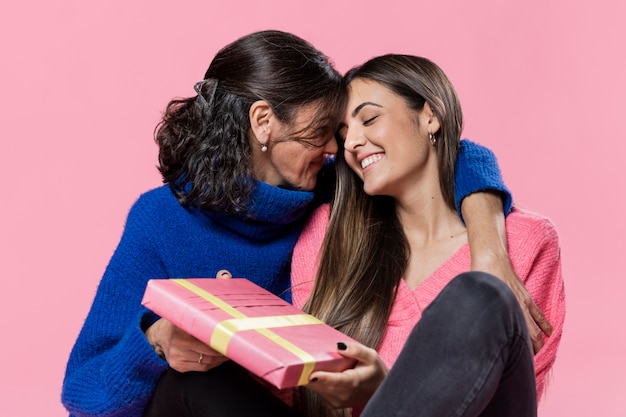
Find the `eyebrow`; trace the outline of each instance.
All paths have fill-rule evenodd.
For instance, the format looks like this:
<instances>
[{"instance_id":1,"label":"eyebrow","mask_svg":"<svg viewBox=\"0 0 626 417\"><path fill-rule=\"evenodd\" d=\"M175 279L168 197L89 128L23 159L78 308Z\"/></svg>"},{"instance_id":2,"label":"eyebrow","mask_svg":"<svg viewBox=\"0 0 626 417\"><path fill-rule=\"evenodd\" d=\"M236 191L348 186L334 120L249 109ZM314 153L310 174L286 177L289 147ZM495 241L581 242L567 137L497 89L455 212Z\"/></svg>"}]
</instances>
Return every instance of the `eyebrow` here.
<instances>
[{"instance_id":1,"label":"eyebrow","mask_svg":"<svg viewBox=\"0 0 626 417\"><path fill-rule=\"evenodd\" d=\"M378 104L371 102L363 102L355 108L351 114L352 117L355 117L362 109L364 107L368 105L376 106L377 107L382 108L382 106Z\"/></svg>"}]
</instances>

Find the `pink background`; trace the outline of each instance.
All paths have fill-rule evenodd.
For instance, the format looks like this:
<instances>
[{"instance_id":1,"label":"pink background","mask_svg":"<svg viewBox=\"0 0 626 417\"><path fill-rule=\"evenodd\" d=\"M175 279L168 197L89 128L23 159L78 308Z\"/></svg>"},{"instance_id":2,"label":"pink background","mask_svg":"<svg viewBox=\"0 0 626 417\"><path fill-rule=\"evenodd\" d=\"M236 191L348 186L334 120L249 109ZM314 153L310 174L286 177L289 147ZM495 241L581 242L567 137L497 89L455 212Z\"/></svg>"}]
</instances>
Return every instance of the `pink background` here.
<instances>
[{"instance_id":1,"label":"pink background","mask_svg":"<svg viewBox=\"0 0 626 417\"><path fill-rule=\"evenodd\" d=\"M372 56L390 51L429 56L443 67L457 87L467 117L465 135L492 148L498 155L506 182L513 189L517 203L550 216L560 231L568 304L566 329L549 391L540 408L540 416L626 416L624 313L618 304L626 289L622 261L625 254L624 123L626 8L620 0L435 1L402 3L323 0L312 3L284 0L240 3L236 1L27 1L4 3L0 11L1 175L4 184L0 220L0 265L2 273L0 296L1 344L0 414L7 416L65 416L59 398L65 363L105 267L119 239L127 211L139 193L160 184L152 132L168 99L193 94L192 84L200 79L217 49L241 35L260 29L275 28L291 31L307 39L332 57L342 72Z\"/></svg>"}]
</instances>

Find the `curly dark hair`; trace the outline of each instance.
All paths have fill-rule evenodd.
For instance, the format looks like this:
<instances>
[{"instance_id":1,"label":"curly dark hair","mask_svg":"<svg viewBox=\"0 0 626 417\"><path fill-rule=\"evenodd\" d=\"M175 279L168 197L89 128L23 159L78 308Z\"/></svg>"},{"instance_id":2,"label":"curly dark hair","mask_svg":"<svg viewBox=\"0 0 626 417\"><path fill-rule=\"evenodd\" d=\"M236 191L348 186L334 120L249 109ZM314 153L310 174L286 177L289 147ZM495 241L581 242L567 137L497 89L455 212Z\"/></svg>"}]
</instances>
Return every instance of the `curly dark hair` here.
<instances>
[{"instance_id":1,"label":"curly dark hair","mask_svg":"<svg viewBox=\"0 0 626 417\"><path fill-rule=\"evenodd\" d=\"M307 127L284 140L297 140L308 146L321 146L311 139L320 136L320 130L336 129L347 99L340 75L326 56L306 41L290 33L271 30L249 34L226 46L217 53L205 74L204 80L195 85L197 96L172 100L167 106L162 119L155 129L155 140L159 146L159 170L165 183L169 184L181 204L208 210L236 213L244 213L254 186L249 138L250 123L249 110L254 101L265 100L282 122L291 123L302 105L314 105L318 113Z\"/></svg>"}]
</instances>

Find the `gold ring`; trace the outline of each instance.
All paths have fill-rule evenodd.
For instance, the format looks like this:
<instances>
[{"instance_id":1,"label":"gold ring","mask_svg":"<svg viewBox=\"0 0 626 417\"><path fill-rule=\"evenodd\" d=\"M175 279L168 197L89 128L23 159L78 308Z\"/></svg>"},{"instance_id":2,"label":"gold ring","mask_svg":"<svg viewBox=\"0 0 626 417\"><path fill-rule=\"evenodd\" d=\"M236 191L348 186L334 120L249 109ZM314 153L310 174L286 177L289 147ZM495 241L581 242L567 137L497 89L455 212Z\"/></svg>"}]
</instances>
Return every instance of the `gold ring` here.
<instances>
[{"instance_id":1,"label":"gold ring","mask_svg":"<svg viewBox=\"0 0 626 417\"><path fill-rule=\"evenodd\" d=\"M202 364L203 357L203 353L200 353L200 355L198 361L199 364Z\"/></svg>"}]
</instances>

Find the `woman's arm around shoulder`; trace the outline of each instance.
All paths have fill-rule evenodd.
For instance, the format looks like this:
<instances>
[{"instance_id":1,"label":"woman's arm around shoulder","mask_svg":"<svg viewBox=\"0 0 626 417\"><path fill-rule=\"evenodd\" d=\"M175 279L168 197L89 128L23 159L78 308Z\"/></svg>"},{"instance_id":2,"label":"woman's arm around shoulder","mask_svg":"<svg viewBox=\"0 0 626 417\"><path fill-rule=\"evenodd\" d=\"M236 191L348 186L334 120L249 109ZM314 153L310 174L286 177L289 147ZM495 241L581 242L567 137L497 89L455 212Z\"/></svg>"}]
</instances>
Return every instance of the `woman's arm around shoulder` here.
<instances>
[{"instance_id":1,"label":"woman's arm around shoulder","mask_svg":"<svg viewBox=\"0 0 626 417\"><path fill-rule=\"evenodd\" d=\"M521 306L528 326L535 353L543 347L542 333L547 335L551 334L551 326L533 300L513 269L507 251L507 241L504 218L509 211L512 203L511 194L503 183L495 155L488 148L463 139L457 161L455 177L455 198L461 219L465 221L471 253L471 269L488 272L502 279L513 291Z\"/></svg>"},{"instance_id":2,"label":"woman's arm around shoulder","mask_svg":"<svg viewBox=\"0 0 626 417\"><path fill-rule=\"evenodd\" d=\"M541 397L545 390L547 377L555 362L562 335L566 311L565 286L562 274L561 251L557 229L551 220L539 214L524 209L514 208L511 214L507 219L507 231L511 261L530 294L552 325L552 334L548 337L544 337L544 346L535 357L535 364L537 379L538 396Z\"/></svg>"}]
</instances>

